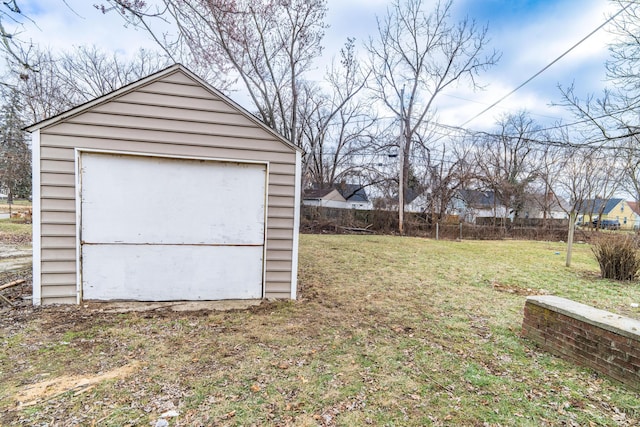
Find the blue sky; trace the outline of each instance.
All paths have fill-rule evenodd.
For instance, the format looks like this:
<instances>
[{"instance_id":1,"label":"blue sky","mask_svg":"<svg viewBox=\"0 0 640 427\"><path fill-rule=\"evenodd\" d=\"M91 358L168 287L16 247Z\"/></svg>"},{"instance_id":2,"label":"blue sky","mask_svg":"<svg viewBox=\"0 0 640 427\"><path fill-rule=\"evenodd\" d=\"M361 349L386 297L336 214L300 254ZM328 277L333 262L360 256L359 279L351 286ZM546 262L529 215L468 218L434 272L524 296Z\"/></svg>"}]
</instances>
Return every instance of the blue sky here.
<instances>
[{"instance_id":1,"label":"blue sky","mask_svg":"<svg viewBox=\"0 0 640 427\"><path fill-rule=\"evenodd\" d=\"M439 120L449 125L460 125L521 83L603 22L611 9L610 2L604 0L458 0L454 4L454 12L458 17L467 16L482 25L488 24L492 46L503 54L499 64L481 77L480 81L487 86L486 90L476 93L461 86L440 99L439 106ZM118 51L128 55L139 47L154 48L153 43L143 31L123 27L116 14L103 15L92 6L100 0L66 0L73 10L66 7L63 0L21 0L20 6L31 15L39 28L28 24L21 37L58 49L84 44L95 44L108 51ZM604 86L604 62L607 57L608 33L601 31L532 82L490 111L466 126L477 129L490 127L499 114L526 109L544 126L558 119L571 120L567 112L550 104L559 100L558 83L564 86L574 83L580 93L599 92ZM322 70L348 37L355 37L361 44L376 32L376 17L385 14L389 0L328 0L329 11L326 19L331 28L326 33L324 63L318 63L318 70Z\"/></svg>"},{"instance_id":2,"label":"blue sky","mask_svg":"<svg viewBox=\"0 0 640 427\"><path fill-rule=\"evenodd\" d=\"M492 47L503 53L500 62L479 79L486 86L486 90L474 92L465 87L460 87L441 98L439 104L440 122L455 126L460 125L509 92L546 65L606 20L607 14L611 11L610 2L603 0L457 0L454 4L454 10L459 18L467 16L481 25L488 25ZM607 42L611 37L604 31L600 31L587 41L530 83L494 108L468 124L470 128L485 129L491 126L499 115L524 109L530 111L533 117L543 125L550 125L557 120L572 121L570 114L562 108L549 106L561 99L557 85L567 86L574 83L579 93L584 94L601 91L605 82L604 62L608 57ZM332 25L331 34L353 33L362 41L375 32L375 14L381 15L385 13L388 2L383 0L329 0L329 21Z\"/></svg>"}]
</instances>

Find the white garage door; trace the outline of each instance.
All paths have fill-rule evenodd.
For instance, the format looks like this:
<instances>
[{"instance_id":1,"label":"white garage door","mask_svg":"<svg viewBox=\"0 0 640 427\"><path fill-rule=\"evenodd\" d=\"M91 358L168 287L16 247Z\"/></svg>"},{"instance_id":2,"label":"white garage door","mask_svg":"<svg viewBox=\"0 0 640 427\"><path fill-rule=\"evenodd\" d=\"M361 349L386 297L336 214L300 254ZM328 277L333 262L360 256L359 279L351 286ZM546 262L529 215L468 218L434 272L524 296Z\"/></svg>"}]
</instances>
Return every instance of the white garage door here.
<instances>
[{"instance_id":1,"label":"white garage door","mask_svg":"<svg viewBox=\"0 0 640 427\"><path fill-rule=\"evenodd\" d=\"M81 156L81 270L83 299L92 300L123 300L156 301L240 299L262 298L263 293L263 274L266 173L266 165L93 153L83 152Z\"/></svg>"}]
</instances>

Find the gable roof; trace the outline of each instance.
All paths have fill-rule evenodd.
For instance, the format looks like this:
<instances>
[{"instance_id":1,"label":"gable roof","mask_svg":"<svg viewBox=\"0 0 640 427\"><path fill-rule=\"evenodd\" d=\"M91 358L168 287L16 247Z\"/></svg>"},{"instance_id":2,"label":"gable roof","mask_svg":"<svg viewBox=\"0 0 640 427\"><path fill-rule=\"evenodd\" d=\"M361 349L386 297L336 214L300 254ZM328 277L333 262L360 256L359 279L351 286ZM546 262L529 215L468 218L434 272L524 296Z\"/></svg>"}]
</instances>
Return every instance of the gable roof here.
<instances>
[{"instance_id":1,"label":"gable roof","mask_svg":"<svg viewBox=\"0 0 640 427\"><path fill-rule=\"evenodd\" d=\"M283 136L268 126L244 108L232 100L188 69L181 64L177 63L171 66L122 87L116 90L84 103L54 116L33 124L25 128L26 131L31 132L49 127L70 118L85 112L97 106L108 102L175 73L182 73L193 80L222 101L245 116L261 128L271 134L278 140L290 148L300 152L304 152L301 148L294 145Z\"/></svg>"},{"instance_id":2,"label":"gable roof","mask_svg":"<svg viewBox=\"0 0 640 427\"><path fill-rule=\"evenodd\" d=\"M305 191L303 195L303 199L308 200L321 200L326 198L327 196L332 195L337 198L333 198L332 200L340 200L347 201L340 193L336 188L326 188L324 189L310 189Z\"/></svg>"},{"instance_id":3,"label":"gable roof","mask_svg":"<svg viewBox=\"0 0 640 427\"><path fill-rule=\"evenodd\" d=\"M636 213L636 215L640 215L640 207L638 203L637 202L627 201L627 204L634 213Z\"/></svg>"},{"instance_id":4,"label":"gable roof","mask_svg":"<svg viewBox=\"0 0 640 427\"><path fill-rule=\"evenodd\" d=\"M458 191L458 198L466 203L469 207L476 208L493 208L495 204L497 206L502 205L496 201L495 194L494 192L490 191L483 192L483 191L467 189L462 189Z\"/></svg>"},{"instance_id":5,"label":"gable roof","mask_svg":"<svg viewBox=\"0 0 640 427\"><path fill-rule=\"evenodd\" d=\"M576 210L580 213L596 213L609 214L618 204L624 200L620 198L615 198L607 199L597 198L595 199L590 199L584 200L576 206Z\"/></svg>"},{"instance_id":6,"label":"gable roof","mask_svg":"<svg viewBox=\"0 0 640 427\"><path fill-rule=\"evenodd\" d=\"M352 202L369 202L367 194L364 187L362 185L356 184L341 183L334 186L346 200Z\"/></svg>"},{"instance_id":7,"label":"gable roof","mask_svg":"<svg viewBox=\"0 0 640 427\"><path fill-rule=\"evenodd\" d=\"M404 196L404 201L405 205L411 204L413 202L420 196L429 197L425 190L416 190L410 187L408 187L405 192L403 196ZM388 203L399 204L399 193L394 193L391 197L387 198Z\"/></svg>"}]
</instances>

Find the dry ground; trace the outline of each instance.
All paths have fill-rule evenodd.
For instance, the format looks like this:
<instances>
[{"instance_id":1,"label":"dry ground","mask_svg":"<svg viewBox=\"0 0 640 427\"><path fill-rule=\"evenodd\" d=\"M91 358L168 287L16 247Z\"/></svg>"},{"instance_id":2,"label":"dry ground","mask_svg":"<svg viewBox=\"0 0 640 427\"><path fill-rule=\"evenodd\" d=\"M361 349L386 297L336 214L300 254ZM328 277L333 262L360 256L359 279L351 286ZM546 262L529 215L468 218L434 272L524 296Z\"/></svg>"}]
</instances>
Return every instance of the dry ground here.
<instances>
[{"instance_id":1,"label":"dry ground","mask_svg":"<svg viewBox=\"0 0 640 427\"><path fill-rule=\"evenodd\" d=\"M640 395L616 383L544 353L519 336L526 294L551 293L638 318L640 313L629 304L640 301L640 285L598 280L597 267L585 245L577 248L572 269L564 268L563 245L556 243L522 242L450 242L382 236L302 236L300 266L301 299L296 302L265 302L248 310L180 312L160 309L145 312L115 313L81 307L0 309L0 425L41 425L152 426L165 418L171 426L217 425L224 426L276 425L280 426L433 425L521 425L630 426L640 424Z\"/></svg>"}]
</instances>

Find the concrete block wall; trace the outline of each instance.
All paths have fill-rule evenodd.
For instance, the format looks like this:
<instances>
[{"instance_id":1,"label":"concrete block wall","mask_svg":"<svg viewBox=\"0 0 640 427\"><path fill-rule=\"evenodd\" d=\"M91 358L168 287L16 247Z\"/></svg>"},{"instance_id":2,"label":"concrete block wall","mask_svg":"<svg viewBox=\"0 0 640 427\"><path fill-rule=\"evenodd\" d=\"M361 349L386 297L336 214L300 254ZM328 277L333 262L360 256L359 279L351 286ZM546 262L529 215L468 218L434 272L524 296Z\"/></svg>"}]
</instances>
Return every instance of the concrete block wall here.
<instances>
[{"instance_id":1,"label":"concrete block wall","mask_svg":"<svg viewBox=\"0 0 640 427\"><path fill-rule=\"evenodd\" d=\"M634 389L640 391L640 321L598 309L563 298L552 296L533 296L526 299L522 332L522 336L530 339L549 352L578 364L588 367L625 384Z\"/></svg>"}]
</instances>

